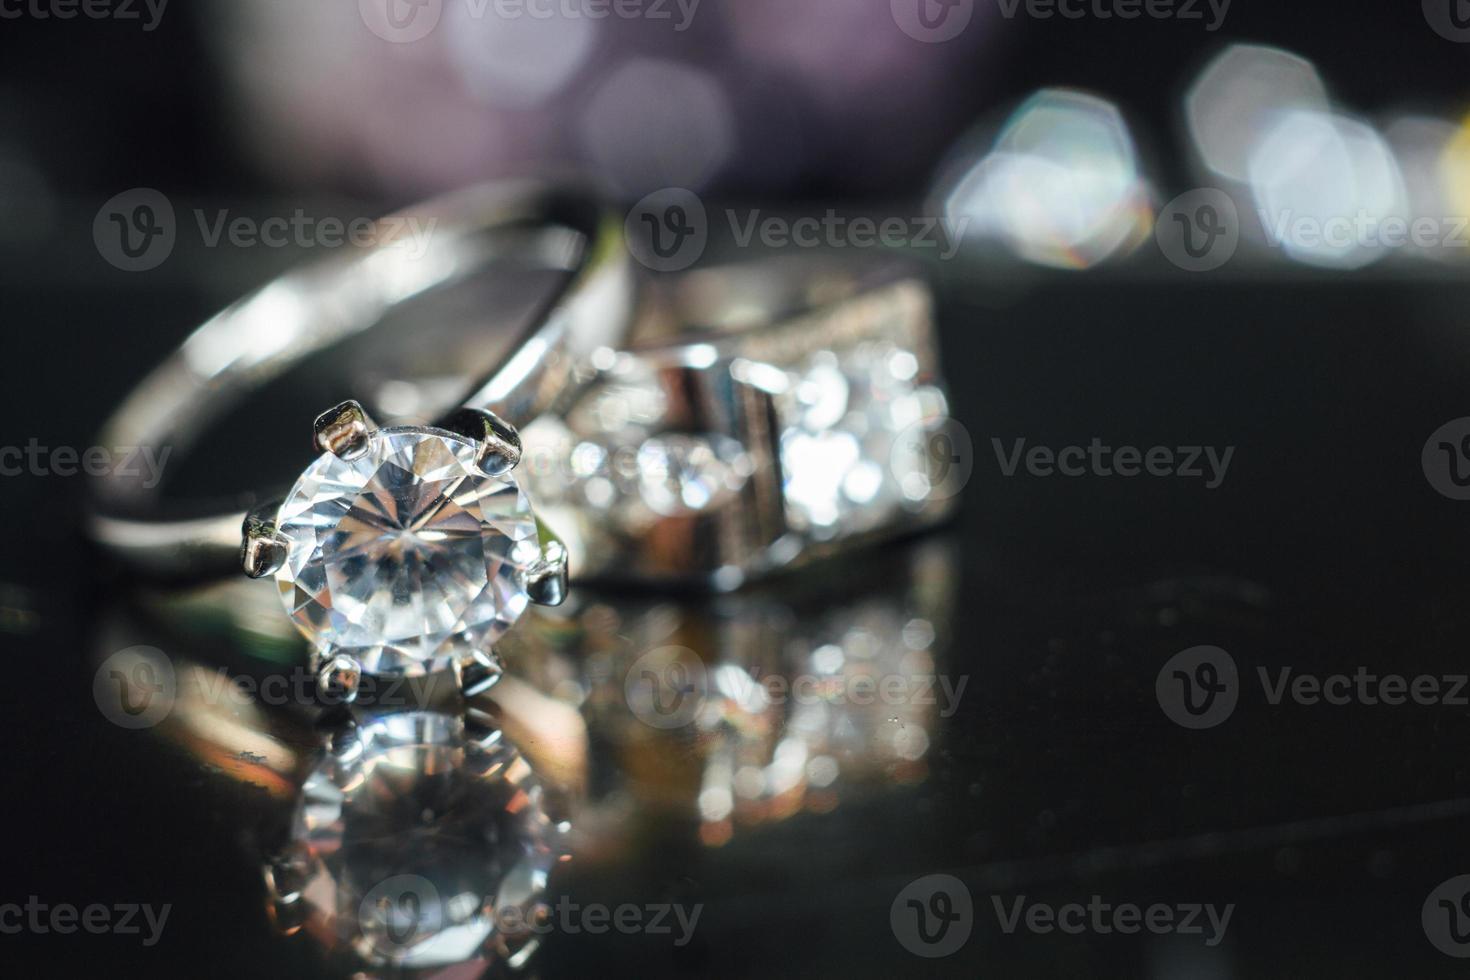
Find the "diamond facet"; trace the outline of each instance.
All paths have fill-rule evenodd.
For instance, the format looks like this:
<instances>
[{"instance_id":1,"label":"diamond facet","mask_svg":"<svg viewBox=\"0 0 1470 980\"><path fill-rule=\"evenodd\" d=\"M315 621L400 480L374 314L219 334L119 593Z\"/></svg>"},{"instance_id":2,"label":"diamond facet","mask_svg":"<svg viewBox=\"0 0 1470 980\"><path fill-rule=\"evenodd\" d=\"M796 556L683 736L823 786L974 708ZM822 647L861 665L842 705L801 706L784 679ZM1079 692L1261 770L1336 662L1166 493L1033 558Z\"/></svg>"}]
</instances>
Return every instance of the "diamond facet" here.
<instances>
[{"instance_id":1,"label":"diamond facet","mask_svg":"<svg viewBox=\"0 0 1470 980\"><path fill-rule=\"evenodd\" d=\"M538 920L549 911L545 898L550 870L566 855L564 827L549 817L545 790L520 751L498 732L472 737L461 718L428 712L407 712L377 718L339 738L306 778L287 850L272 862L273 878L297 895L295 914L307 933L334 949L344 947L370 967L393 967L392 976L480 976L495 964L516 966L534 953Z\"/></svg>"},{"instance_id":2,"label":"diamond facet","mask_svg":"<svg viewBox=\"0 0 1470 980\"><path fill-rule=\"evenodd\" d=\"M528 499L510 473L492 477L478 462L475 442L442 430L404 427L377 430L369 436L365 450L348 460L326 452L307 469L278 512L277 529L289 544L286 561L274 576L288 613L324 658L342 653L356 658L366 673L418 675L444 670L468 650L485 650L512 625L528 605L524 574L541 556L536 523Z\"/></svg>"},{"instance_id":3,"label":"diamond facet","mask_svg":"<svg viewBox=\"0 0 1470 980\"><path fill-rule=\"evenodd\" d=\"M786 427L780 441L788 520L791 526L820 539L877 528L910 503L923 501L928 496L927 461L921 452L901 442L900 435L919 425L926 431L941 427L949 412L942 390L916 380L917 366L913 354L885 342L868 342L840 352L818 351L791 374L791 384L777 402Z\"/></svg>"}]
</instances>

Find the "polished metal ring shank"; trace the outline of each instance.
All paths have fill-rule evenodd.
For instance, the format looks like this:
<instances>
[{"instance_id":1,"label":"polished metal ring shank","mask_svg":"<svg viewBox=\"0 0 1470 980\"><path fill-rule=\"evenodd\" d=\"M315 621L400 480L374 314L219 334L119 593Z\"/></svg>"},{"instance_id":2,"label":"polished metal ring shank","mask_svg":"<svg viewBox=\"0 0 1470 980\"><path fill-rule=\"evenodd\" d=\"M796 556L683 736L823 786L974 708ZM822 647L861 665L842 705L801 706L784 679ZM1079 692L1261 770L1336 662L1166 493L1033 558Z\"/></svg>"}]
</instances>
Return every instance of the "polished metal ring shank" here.
<instances>
[{"instance_id":1,"label":"polished metal ring shank","mask_svg":"<svg viewBox=\"0 0 1470 980\"><path fill-rule=\"evenodd\" d=\"M381 220L374 244L288 274L232 305L200 327L134 391L104 427L101 443L129 450L168 448L176 459L196 445L222 414L307 358L357 338L409 303L507 260L535 262L570 274L501 363L462 404L521 424L554 409L574 390L594 351L624 347L635 310L635 279L619 226L590 195L520 183L490 185L452 194L411 210L412 223L394 216ZM227 502L164 502L161 486L145 484L134 467L119 466L93 482L91 532L96 541L134 568L163 577L195 579L239 570L242 522L252 505L280 496L280 488L260 487ZM425 248L407 249L404 228L432 228Z\"/></svg>"}]
</instances>

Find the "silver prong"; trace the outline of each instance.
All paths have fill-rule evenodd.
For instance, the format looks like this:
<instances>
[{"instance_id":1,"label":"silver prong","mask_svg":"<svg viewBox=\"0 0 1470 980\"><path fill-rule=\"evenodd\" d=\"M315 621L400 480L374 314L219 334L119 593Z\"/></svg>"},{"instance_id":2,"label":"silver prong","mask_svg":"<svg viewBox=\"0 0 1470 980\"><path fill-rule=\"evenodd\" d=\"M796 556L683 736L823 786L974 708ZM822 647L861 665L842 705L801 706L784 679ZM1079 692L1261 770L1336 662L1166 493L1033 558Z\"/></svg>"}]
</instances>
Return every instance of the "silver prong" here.
<instances>
[{"instance_id":1,"label":"silver prong","mask_svg":"<svg viewBox=\"0 0 1470 980\"><path fill-rule=\"evenodd\" d=\"M456 662L454 669L456 678L462 697L471 698L483 693L500 681L503 674L503 668L493 654L486 654L476 651L465 655Z\"/></svg>"},{"instance_id":2,"label":"silver prong","mask_svg":"<svg viewBox=\"0 0 1470 980\"><path fill-rule=\"evenodd\" d=\"M299 931L305 922L305 918L301 894L310 871L305 856L293 850L268 862L262 869L266 893L268 918L281 934L289 936Z\"/></svg>"},{"instance_id":3,"label":"silver prong","mask_svg":"<svg viewBox=\"0 0 1470 980\"><path fill-rule=\"evenodd\" d=\"M478 462L487 473L498 476L510 471L518 465L522 456L522 445L517 429L493 413L478 409L464 408L456 411L443 421L442 428L476 441L479 448Z\"/></svg>"},{"instance_id":4,"label":"silver prong","mask_svg":"<svg viewBox=\"0 0 1470 980\"><path fill-rule=\"evenodd\" d=\"M464 708L464 729L466 738L484 748L490 748L498 744L503 739L503 730L500 726L498 714L493 703L479 705L469 705Z\"/></svg>"},{"instance_id":5,"label":"silver prong","mask_svg":"<svg viewBox=\"0 0 1470 980\"><path fill-rule=\"evenodd\" d=\"M242 525L241 565L246 575L254 580L275 573L285 562L288 551L286 539L277 531L276 516L280 502L271 502L252 509L247 515Z\"/></svg>"},{"instance_id":6,"label":"silver prong","mask_svg":"<svg viewBox=\"0 0 1470 980\"><path fill-rule=\"evenodd\" d=\"M540 605L557 606L564 602L568 593L569 560L565 545L556 537L547 531L542 550L542 558L527 571L525 587L530 600Z\"/></svg>"},{"instance_id":7,"label":"silver prong","mask_svg":"<svg viewBox=\"0 0 1470 980\"><path fill-rule=\"evenodd\" d=\"M360 690L362 672L360 663L353 657L343 654L336 654L326 660L320 667L317 674L317 690L322 699L333 705L351 704L356 698Z\"/></svg>"},{"instance_id":8,"label":"silver prong","mask_svg":"<svg viewBox=\"0 0 1470 980\"><path fill-rule=\"evenodd\" d=\"M350 459L362 453L366 448L368 439L377 427L358 402L348 400L321 414L314 422L314 445L319 452L330 453L344 459Z\"/></svg>"}]
</instances>

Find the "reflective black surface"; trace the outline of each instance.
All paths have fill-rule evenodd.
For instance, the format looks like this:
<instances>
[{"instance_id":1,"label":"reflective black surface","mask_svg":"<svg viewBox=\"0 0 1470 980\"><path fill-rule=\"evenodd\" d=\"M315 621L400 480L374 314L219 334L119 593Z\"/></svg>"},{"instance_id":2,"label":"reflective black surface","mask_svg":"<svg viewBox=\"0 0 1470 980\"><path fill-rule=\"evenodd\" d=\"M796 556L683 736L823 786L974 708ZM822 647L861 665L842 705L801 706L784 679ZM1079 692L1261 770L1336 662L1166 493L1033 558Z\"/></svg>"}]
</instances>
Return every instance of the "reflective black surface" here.
<instances>
[{"instance_id":1,"label":"reflective black surface","mask_svg":"<svg viewBox=\"0 0 1470 980\"><path fill-rule=\"evenodd\" d=\"M1449 678L1464 672L1458 505L1432 490L1418 459L1427 434L1460 412L1467 347L1457 337L1450 285L1318 279L1178 285L1168 277L1051 279L997 309L991 292L949 280L941 292L947 367L976 458L960 522L944 534L709 605L636 595L582 596L515 655L528 686L547 692L586 726L586 759L565 769L583 782L573 855L551 892L575 905L702 907L690 942L645 932L553 932L534 962L541 975L888 975L920 966L890 928L891 905L910 881L940 871L959 877L974 898L975 930L958 954L921 964L939 975L1239 976L1448 975L1459 965L1429 944L1420 911L1434 886L1465 871L1464 705L1272 703L1258 674L1395 674ZM228 623L127 612L128 583L97 562L75 528L78 481L52 477L0 483L11 522L3 558L7 734L6 894L54 904L169 903L173 909L155 946L129 935L6 935L5 956L70 974L104 968L128 975L327 975L316 943L277 936L266 914L259 864L292 801L291 780L264 777L260 749L208 746L218 731L125 730L105 718L92 694L99 658L137 644L248 675L260 640L242 658ZM763 678L810 668L811 653L857 625L891 650L915 617L931 622L935 673L964 686L955 704L856 715L834 785L748 799L728 821L699 818L699 793L721 757L768 766L792 723L792 710L742 719L738 697L713 724L664 731L634 718L622 687L631 655L673 644ZM159 347L124 328L72 350L68 370L11 385L17 430L84 445L91 423ZM1094 435L1119 445L1236 446L1226 479L1213 491L1192 480L1004 476L991 441L1085 445ZM1235 904L1224 940L1212 948L1201 937L1004 932L992 896L1008 911L1021 894L1031 903ZM1228 650L1241 676L1238 706L1217 728L1186 730L1161 709L1154 683L1169 657L1200 644ZM31 289L17 307L38 328L11 341L41 360L78 320L118 313L109 295ZM291 711L256 720L306 757L320 736ZM210 299L155 293L152 300L180 332ZM923 751L890 738L893 725L923 729ZM57 400L44 389L82 376L95 379Z\"/></svg>"},{"instance_id":2,"label":"reflective black surface","mask_svg":"<svg viewBox=\"0 0 1470 980\"><path fill-rule=\"evenodd\" d=\"M1435 947L1470 915L1441 884L1470 872L1467 665L1467 505L1437 493L1420 460L1431 432L1470 413L1464 279L1401 267L1355 274L1178 272L1149 247L1107 269L1061 274L955 260L938 270L942 338L954 414L970 436L973 469L958 522L941 534L713 603L635 594L580 594L513 649L516 711L498 717L547 785L569 797L572 857L547 883L551 907L700 911L686 942L673 912L660 913L669 930L552 928L526 970L542 977L1431 977L1463 975L1464 963ZM303 782L331 740L313 714L221 695L222 674L258 683L294 652L268 585L257 632L251 599L212 604L145 597L83 542L79 477L0 475L0 705L6 742L0 773L0 968L3 976L316 977L351 975L351 958L310 935L283 936L269 913L261 866L288 842ZM167 265L143 277L115 271L96 251L90 226L103 200L132 185L165 187L180 205L284 214L323 188L271 186L245 159L202 15L179 8L151 36L89 21L1 22L0 247L0 446L88 447L108 410L199 321L300 256L279 250L180 247ZM1082 84L1120 101L1142 133L1141 154L1164 186L1185 187L1178 90L1220 39L1165 21L1016 24L913 112L942 117L894 176L812 159L784 191L788 199L844 200L855 187L917 200L959 130L1047 84ZM1351 105L1457 108L1464 49L1431 33L1417 8L1237 2L1226 34L1281 44L1310 57ZM681 710L670 690L627 691L628 674L687 681L692 662L766 680L826 672L844 636L892 673L935 675L936 704L856 705L827 727L703 687L708 712L668 729L636 716L634 704ZM1095 439L1113 446L1234 449L1225 479L1004 474L1014 446L1087 447ZM1005 932L1015 909L1100 905L1232 908L1224 933L1136 934L1031 926ZM167 718L149 727L125 728L98 703L99 665L141 644L160 651L177 685ZM1238 677L1235 709L1214 727L1184 727L1170 658L1203 645L1228 652ZM1434 677L1435 704L1326 703L1310 692L1273 701L1286 669L1295 677ZM955 907L924 880L949 874L970 897L974 923L962 947L942 959L915 955L916 932L944 944ZM57 933L50 907L102 907L137 931ZM442 827L443 806L396 810L407 843L381 867L413 868L415 831ZM260 410L286 428L334 400L310 386ZM482 883L434 841L434 881ZM763 201L759 165L730 185ZM121 907L169 907L159 929ZM124 664L122 683L154 684L162 676ZM225 452L208 481L231 488ZM42 924L11 933L33 904ZM204 710L179 691L215 691Z\"/></svg>"}]
</instances>

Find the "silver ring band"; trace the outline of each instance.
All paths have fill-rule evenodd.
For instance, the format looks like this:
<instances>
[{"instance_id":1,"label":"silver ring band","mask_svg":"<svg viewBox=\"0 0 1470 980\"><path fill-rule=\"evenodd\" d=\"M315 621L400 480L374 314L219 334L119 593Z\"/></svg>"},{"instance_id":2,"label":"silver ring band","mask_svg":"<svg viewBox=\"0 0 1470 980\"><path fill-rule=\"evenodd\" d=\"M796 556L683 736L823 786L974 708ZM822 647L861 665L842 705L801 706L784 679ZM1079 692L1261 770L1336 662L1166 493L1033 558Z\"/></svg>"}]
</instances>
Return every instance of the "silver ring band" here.
<instances>
[{"instance_id":1,"label":"silver ring band","mask_svg":"<svg viewBox=\"0 0 1470 980\"><path fill-rule=\"evenodd\" d=\"M618 224L589 196L536 184L493 184L453 194L380 221L375 244L289 274L236 303L205 323L134 391L104 427L101 443L129 449L168 447L177 454L197 444L209 424L237 402L308 357L364 333L410 301L463 280L500 260L533 258L571 274L508 357L463 403L520 422L555 409L597 349L623 347L635 310L635 279ZM161 491L127 475L135 468L120 466L94 481L91 532L97 542L132 566L160 576L198 578L239 569L242 522L250 505L273 496L266 487L229 507L205 503L167 508L189 514L163 513ZM422 254L410 254L399 236L406 216L434 229Z\"/></svg>"}]
</instances>

